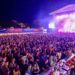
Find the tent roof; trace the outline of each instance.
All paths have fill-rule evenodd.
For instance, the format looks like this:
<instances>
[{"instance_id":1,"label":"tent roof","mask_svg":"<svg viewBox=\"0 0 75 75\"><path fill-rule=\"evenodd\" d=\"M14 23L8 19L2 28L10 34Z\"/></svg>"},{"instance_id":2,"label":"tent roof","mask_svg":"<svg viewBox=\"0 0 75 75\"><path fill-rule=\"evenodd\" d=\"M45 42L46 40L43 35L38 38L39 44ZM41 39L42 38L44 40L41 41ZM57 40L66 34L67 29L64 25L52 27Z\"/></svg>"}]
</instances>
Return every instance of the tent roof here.
<instances>
[{"instance_id":1,"label":"tent roof","mask_svg":"<svg viewBox=\"0 0 75 75\"><path fill-rule=\"evenodd\" d=\"M71 5L67 5L61 8L50 13L50 15L59 14L69 12L75 11L75 4L69 4Z\"/></svg>"}]
</instances>

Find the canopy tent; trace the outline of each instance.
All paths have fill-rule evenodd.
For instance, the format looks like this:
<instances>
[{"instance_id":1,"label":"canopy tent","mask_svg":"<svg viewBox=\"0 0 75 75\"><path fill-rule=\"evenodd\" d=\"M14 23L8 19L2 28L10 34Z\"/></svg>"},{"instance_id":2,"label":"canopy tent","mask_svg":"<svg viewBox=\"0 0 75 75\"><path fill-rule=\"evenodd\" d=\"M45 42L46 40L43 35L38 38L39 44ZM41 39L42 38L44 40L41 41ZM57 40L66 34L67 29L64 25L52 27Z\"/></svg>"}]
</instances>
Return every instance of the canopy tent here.
<instances>
[{"instance_id":1,"label":"canopy tent","mask_svg":"<svg viewBox=\"0 0 75 75\"><path fill-rule=\"evenodd\" d=\"M71 12L75 12L75 4L69 4L71 5L67 5L61 8L50 13L50 15L54 15L66 13Z\"/></svg>"}]
</instances>

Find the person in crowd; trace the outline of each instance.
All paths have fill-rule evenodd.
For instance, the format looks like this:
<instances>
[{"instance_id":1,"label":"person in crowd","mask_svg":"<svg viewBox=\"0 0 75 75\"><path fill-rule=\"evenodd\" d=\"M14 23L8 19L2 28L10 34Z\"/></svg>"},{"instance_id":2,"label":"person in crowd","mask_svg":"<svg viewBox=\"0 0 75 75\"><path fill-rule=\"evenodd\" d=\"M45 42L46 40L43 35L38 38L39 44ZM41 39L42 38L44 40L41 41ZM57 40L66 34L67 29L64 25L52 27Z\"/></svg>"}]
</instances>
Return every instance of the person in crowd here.
<instances>
[{"instance_id":1,"label":"person in crowd","mask_svg":"<svg viewBox=\"0 0 75 75\"><path fill-rule=\"evenodd\" d=\"M32 67L32 74L34 75L38 75L40 73L40 69L38 64L36 63L34 63Z\"/></svg>"},{"instance_id":2,"label":"person in crowd","mask_svg":"<svg viewBox=\"0 0 75 75\"><path fill-rule=\"evenodd\" d=\"M10 63L9 63L10 75L13 75L13 71L16 65L15 60L15 58L12 58Z\"/></svg>"},{"instance_id":3,"label":"person in crowd","mask_svg":"<svg viewBox=\"0 0 75 75\"><path fill-rule=\"evenodd\" d=\"M24 75L32 75L32 66L33 65L29 64L27 70Z\"/></svg>"},{"instance_id":4,"label":"person in crowd","mask_svg":"<svg viewBox=\"0 0 75 75\"><path fill-rule=\"evenodd\" d=\"M8 66L8 62L3 62L2 68L3 72L3 75L9 75L10 72Z\"/></svg>"},{"instance_id":5,"label":"person in crowd","mask_svg":"<svg viewBox=\"0 0 75 75\"><path fill-rule=\"evenodd\" d=\"M21 75L19 67L19 65L16 65L16 66L13 71L13 75Z\"/></svg>"},{"instance_id":6,"label":"person in crowd","mask_svg":"<svg viewBox=\"0 0 75 75\"><path fill-rule=\"evenodd\" d=\"M71 75L75 75L75 63L71 69L70 74Z\"/></svg>"},{"instance_id":7,"label":"person in crowd","mask_svg":"<svg viewBox=\"0 0 75 75\"><path fill-rule=\"evenodd\" d=\"M54 75L60 75L60 73L59 69L55 67L54 70Z\"/></svg>"}]
</instances>

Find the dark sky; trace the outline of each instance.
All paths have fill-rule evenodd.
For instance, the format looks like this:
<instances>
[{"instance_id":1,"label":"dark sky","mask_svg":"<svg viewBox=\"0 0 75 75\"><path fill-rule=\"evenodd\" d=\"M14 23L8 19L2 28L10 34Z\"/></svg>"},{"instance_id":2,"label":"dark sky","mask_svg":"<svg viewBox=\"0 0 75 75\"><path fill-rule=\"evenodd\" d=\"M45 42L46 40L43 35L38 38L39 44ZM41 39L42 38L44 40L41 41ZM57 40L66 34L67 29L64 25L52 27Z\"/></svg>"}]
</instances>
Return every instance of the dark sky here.
<instances>
[{"instance_id":1,"label":"dark sky","mask_svg":"<svg viewBox=\"0 0 75 75\"><path fill-rule=\"evenodd\" d=\"M24 22L31 23L36 19L42 18L49 15L49 12L53 12L52 11L62 7L68 4L74 4L75 2L75 0L1 0L3 1L0 0L1 1L0 4L0 21L5 21L14 19L20 21Z\"/></svg>"}]
</instances>

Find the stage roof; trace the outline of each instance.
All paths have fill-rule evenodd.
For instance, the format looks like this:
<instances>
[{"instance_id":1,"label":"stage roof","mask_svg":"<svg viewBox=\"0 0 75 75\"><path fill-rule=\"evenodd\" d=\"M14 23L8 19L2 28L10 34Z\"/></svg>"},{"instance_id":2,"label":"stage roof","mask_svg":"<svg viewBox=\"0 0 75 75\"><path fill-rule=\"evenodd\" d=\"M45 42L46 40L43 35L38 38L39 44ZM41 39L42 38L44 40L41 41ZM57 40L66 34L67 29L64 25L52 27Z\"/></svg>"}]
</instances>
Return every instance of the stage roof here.
<instances>
[{"instance_id":1,"label":"stage roof","mask_svg":"<svg viewBox=\"0 0 75 75\"><path fill-rule=\"evenodd\" d=\"M67 5L61 8L54 11L49 14L51 15L62 14L63 13L72 12L73 11L74 13L75 9L75 4L69 4L71 5Z\"/></svg>"}]
</instances>

